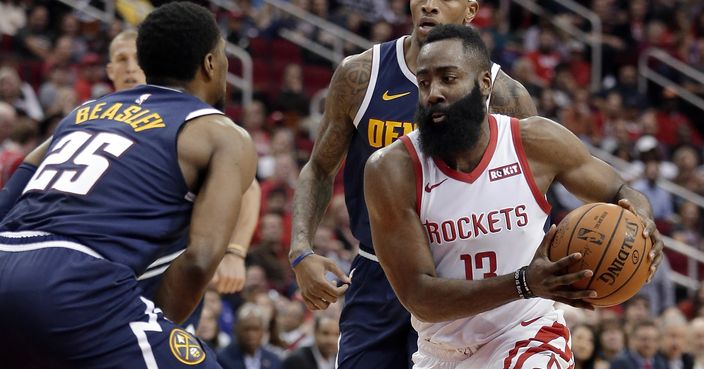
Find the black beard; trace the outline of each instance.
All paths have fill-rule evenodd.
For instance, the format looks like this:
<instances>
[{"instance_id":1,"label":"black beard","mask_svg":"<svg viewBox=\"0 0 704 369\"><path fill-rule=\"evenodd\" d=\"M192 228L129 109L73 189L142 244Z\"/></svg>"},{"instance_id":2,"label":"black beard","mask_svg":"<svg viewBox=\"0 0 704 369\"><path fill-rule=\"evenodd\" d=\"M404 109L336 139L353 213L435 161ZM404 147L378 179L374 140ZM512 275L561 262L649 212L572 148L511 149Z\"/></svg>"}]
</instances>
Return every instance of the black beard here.
<instances>
[{"instance_id":1,"label":"black beard","mask_svg":"<svg viewBox=\"0 0 704 369\"><path fill-rule=\"evenodd\" d=\"M419 129L421 149L427 155L433 157L446 158L474 148L478 140L486 113L485 103L477 83L472 91L460 100L448 106L441 106L437 105L430 107L418 106L415 119ZM435 124L432 119L432 113L445 113L445 121Z\"/></svg>"}]
</instances>

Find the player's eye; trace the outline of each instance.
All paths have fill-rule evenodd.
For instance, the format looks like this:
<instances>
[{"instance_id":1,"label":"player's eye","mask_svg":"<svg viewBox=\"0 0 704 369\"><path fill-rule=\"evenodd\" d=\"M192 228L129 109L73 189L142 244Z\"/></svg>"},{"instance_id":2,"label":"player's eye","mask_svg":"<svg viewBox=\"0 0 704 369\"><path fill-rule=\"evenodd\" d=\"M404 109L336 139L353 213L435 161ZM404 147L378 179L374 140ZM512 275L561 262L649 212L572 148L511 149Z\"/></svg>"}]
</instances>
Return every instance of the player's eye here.
<instances>
[{"instance_id":1,"label":"player's eye","mask_svg":"<svg viewBox=\"0 0 704 369\"><path fill-rule=\"evenodd\" d=\"M447 75L443 77L443 81L446 83L450 83L455 81L457 78L456 76L452 75Z\"/></svg>"}]
</instances>

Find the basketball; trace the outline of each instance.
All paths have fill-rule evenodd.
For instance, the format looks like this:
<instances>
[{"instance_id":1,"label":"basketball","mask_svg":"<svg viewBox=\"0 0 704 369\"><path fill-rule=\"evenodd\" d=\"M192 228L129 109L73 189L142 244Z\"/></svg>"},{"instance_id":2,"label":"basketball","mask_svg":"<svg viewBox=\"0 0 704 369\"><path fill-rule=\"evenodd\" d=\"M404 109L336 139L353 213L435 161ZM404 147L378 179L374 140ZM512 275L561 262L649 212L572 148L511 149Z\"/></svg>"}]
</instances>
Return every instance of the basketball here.
<instances>
[{"instance_id":1,"label":"basketball","mask_svg":"<svg viewBox=\"0 0 704 369\"><path fill-rule=\"evenodd\" d=\"M568 214L557 227L555 236L548 250L549 259L554 261L579 251L584 257L569 267L568 272L571 273L586 269L593 270L593 276L573 284L575 288L596 290L597 298L584 299L595 306L604 307L622 303L636 294L647 280L651 262L646 259L652 248L652 240L643 236L644 225L636 215L618 205L603 203L593 203L579 207Z\"/></svg>"}]
</instances>

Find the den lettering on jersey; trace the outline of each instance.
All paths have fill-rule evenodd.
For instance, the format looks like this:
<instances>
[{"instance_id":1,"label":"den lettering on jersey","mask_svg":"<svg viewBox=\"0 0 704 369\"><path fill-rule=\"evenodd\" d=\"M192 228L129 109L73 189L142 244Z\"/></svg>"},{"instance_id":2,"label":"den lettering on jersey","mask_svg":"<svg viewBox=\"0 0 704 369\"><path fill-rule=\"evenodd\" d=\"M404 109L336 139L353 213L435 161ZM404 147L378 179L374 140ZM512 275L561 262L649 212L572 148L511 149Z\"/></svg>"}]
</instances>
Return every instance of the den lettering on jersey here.
<instances>
[{"instance_id":1,"label":"den lettering on jersey","mask_svg":"<svg viewBox=\"0 0 704 369\"><path fill-rule=\"evenodd\" d=\"M470 173L455 171L440 160L425 156L420 149L419 135L416 131L402 139L415 163L418 211L421 221L425 227L438 276L453 279L479 280L512 273L530 262L544 235L543 228L551 207L534 182L521 144L518 120L494 114L489 116L490 140L487 150L476 168ZM552 300L533 299L514 302L475 316L450 322L426 323L413 318L413 324L421 338L457 347L476 346L488 341L522 320L552 311Z\"/></svg>"},{"instance_id":2,"label":"den lettering on jersey","mask_svg":"<svg viewBox=\"0 0 704 369\"><path fill-rule=\"evenodd\" d=\"M344 184L346 200L351 222L351 229L365 251L373 253L370 226L363 191L363 172L367 160L376 150L389 145L400 137L415 130L414 117L418 101L418 94L415 75L409 70L404 59L403 47L404 37L400 39L373 46L371 77L365 96L354 120L356 130L352 138L345 163Z\"/></svg>"},{"instance_id":3,"label":"den lettering on jersey","mask_svg":"<svg viewBox=\"0 0 704 369\"><path fill-rule=\"evenodd\" d=\"M139 276L164 249L186 238L193 200L179 168L176 142L178 133L185 122L198 116L222 113L192 96L174 89L144 84L136 88L116 93L81 105L60 122L46 156L27 185L18 204L12 209L0 226L1 230L14 231L32 230L61 235L62 230L71 230L72 238L109 260L128 266Z\"/></svg>"}]
</instances>

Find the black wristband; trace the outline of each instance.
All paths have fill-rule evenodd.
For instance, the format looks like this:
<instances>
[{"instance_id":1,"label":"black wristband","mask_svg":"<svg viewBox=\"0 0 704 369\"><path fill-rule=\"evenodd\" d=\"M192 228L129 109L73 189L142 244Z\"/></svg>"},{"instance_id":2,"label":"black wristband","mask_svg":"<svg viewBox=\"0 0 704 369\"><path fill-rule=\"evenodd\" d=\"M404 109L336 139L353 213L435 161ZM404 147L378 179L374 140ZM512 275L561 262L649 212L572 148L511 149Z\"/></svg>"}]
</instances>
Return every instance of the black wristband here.
<instances>
[{"instance_id":1,"label":"black wristband","mask_svg":"<svg viewBox=\"0 0 704 369\"><path fill-rule=\"evenodd\" d=\"M518 295L521 299L525 299L526 298L523 292L523 288L521 287L520 270L521 269L514 271L514 280Z\"/></svg>"},{"instance_id":2,"label":"black wristband","mask_svg":"<svg viewBox=\"0 0 704 369\"><path fill-rule=\"evenodd\" d=\"M527 276L526 278L527 270L527 266L524 266L518 270L518 277L523 294L523 298L527 299L535 297L533 293L530 289L527 283Z\"/></svg>"}]
</instances>

